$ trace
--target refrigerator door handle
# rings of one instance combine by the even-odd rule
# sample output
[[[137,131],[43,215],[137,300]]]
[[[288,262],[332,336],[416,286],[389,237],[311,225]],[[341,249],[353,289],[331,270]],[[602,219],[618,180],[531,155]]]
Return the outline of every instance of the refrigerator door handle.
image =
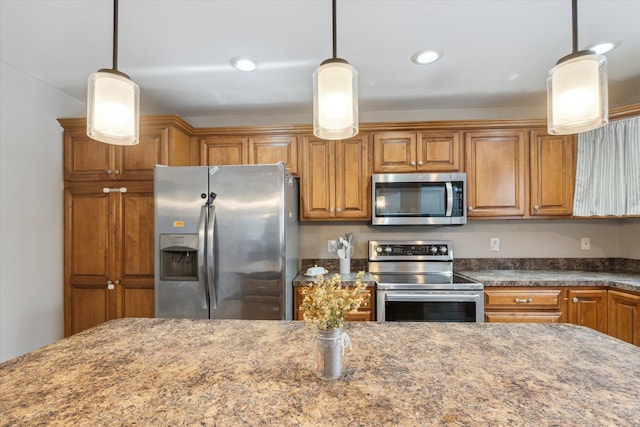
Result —
[[[209,208],[209,215],[207,223],[207,282],[209,289],[210,310],[217,308],[217,285],[215,279],[215,268],[216,264],[215,253],[215,242],[214,238],[216,217],[215,212],[215,206],[211,205]]]
[[[207,207],[205,204],[201,209],[200,219],[198,231],[198,276],[199,284],[204,291],[205,299],[205,308],[208,309],[210,298],[206,274],[205,261],[206,259],[205,236],[207,225]]]

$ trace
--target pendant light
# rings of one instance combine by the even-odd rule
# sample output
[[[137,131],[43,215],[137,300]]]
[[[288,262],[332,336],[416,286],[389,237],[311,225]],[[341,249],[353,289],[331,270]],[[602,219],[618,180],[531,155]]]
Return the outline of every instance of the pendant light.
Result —
[[[570,134],[582,132],[598,128],[608,123],[607,61],[605,55],[600,55],[592,50],[577,51],[577,0],[572,0],[572,27],[573,49],[572,53],[558,60],[556,66],[549,71],[547,82],[547,106],[548,130],[549,134]]]
[[[336,56],[336,0],[332,0],[333,44],[333,57],[322,62],[313,75],[313,134],[321,139],[335,140],[346,139],[354,136],[359,132],[358,115],[357,72],[347,61]]]
[[[95,140],[116,145],[134,145],[139,143],[139,87],[128,76],[117,70],[118,31],[118,0],[114,0],[113,45],[113,69],[101,69],[89,76],[88,85],[87,118],[87,135]]]

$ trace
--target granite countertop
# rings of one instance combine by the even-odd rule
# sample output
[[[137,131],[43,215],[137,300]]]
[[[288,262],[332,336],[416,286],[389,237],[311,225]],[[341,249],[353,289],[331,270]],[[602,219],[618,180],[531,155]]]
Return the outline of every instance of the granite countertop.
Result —
[[[313,276],[308,276],[304,274],[304,271],[301,271],[293,280],[293,286],[304,286],[315,281],[317,277]],[[353,271],[348,274],[340,274],[341,282],[343,285],[347,286],[355,284],[357,276],[358,271]],[[366,272],[361,280],[369,286],[375,286],[375,281],[371,274]],[[325,278],[329,278],[335,276],[333,275],[339,274],[338,271],[330,271],[324,275]]]
[[[470,270],[455,272],[481,283],[486,287],[491,286],[607,286],[613,289],[617,289],[640,292],[640,274],[634,273],[622,273],[564,270]]]
[[[106,323],[0,365],[0,425],[222,425],[372,426],[485,425],[501,426],[580,425],[637,426],[640,413],[640,348],[581,326],[565,324],[390,323],[352,322],[345,326],[354,348],[348,352],[346,372],[338,381],[324,382],[311,372],[310,335],[302,322],[278,321],[140,319],[122,319]]]

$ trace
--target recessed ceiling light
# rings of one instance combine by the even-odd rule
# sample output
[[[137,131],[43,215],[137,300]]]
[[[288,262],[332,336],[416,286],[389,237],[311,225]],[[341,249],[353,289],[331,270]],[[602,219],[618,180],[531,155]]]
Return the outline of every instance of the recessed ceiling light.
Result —
[[[413,54],[411,59],[415,64],[422,65],[432,63],[436,61],[441,58],[443,54],[440,50],[430,49],[421,49]]]
[[[590,50],[595,51],[596,54],[603,54],[608,52],[616,48],[620,45],[620,41],[614,40],[616,41],[608,41],[592,45],[586,48],[585,50]]]
[[[244,57],[234,57],[236,58],[232,58],[231,63],[232,66],[241,71],[254,71],[256,68],[256,64],[251,59]]]

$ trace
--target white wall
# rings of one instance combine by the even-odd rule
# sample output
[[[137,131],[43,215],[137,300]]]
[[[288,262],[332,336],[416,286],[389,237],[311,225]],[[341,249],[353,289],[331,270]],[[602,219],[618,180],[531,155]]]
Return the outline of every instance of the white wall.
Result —
[[[628,220],[610,219],[582,219],[578,220],[533,220],[469,221],[466,225],[457,227],[371,227],[363,223],[343,224],[315,223],[302,223],[300,233],[300,244],[301,258],[336,258],[337,255],[327,252],[327,240],[334,239],[348,232],[352,232],[355,240],[354,258],[367,258],[367,240],[452,240],[454,244],[454,255],[458,258],[575,258],[625,257],[638,259],[640,221]],[[490,241],[491,237],[498,237],[500,241],[500,252],[490,252]],[[580,241],[582,237],[590,237],[590,251],[581,250]],[[629,233],[625,238],[625,245],[621,246],[621,234]],[[628,221],[630,226],[620,226]]]
[[[56,120],[59,116],[84,116],[86,105],[0,61],[0,316],[0,362],[48,344],[63,337],[63,157],[62,129]]]
[[[619,231],[620,231],[620,254],[622,258],[636,259],[640,260],[640,218],[636,219],[631,219],[622,221]]]

